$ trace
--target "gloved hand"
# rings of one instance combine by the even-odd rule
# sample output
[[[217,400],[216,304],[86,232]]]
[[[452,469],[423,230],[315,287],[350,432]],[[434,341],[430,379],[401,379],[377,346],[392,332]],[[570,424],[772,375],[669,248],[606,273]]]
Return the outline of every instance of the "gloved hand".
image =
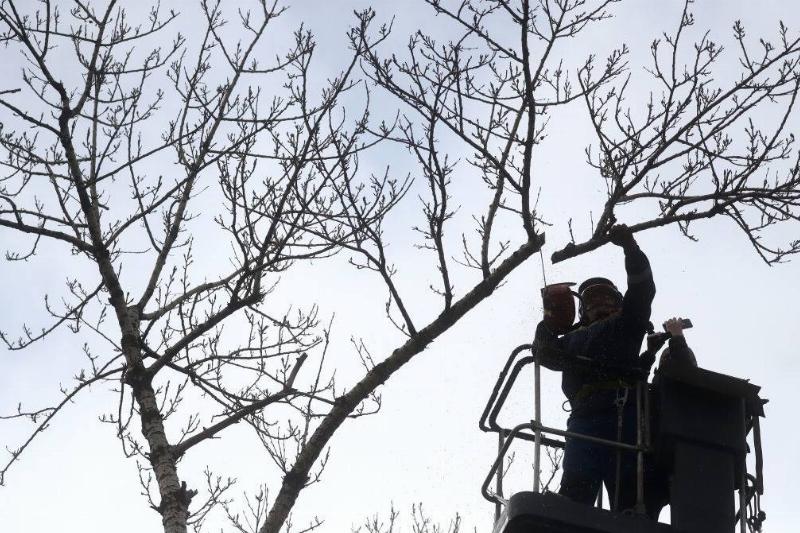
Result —
[[[632,246],[636,246],[636,242],[630,229],[626,224],[618,224],[611,227],[608,232],[609,240],[614,244],[623,248],[628,248]]]
[[[670,333],[673,337],[682,336],[683,334],[683,319],[678,317],[674,317],[669,319],[664,323],[664,327],[666,331]]]

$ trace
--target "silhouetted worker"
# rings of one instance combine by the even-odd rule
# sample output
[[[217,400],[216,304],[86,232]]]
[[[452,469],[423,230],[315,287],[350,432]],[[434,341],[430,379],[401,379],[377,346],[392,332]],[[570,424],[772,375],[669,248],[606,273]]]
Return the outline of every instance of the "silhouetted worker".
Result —
[[[669,502],[669,486],[671,471],[670,465],[656,464],[651,456],[648,462],[645,490],[645,501],[647,513],[653,520],[658,520],[659,514]],[[697,363],[695,355],[688,345],[683,332],[682,319],[677,317],[667,320],[664,324],[664,328],[670,335],[668,347],[663,350],[659,359],[658,369],[662,370],[671,367],[696,367]],[[659,376],[657,371],[653,379],[652,394],[657,397],[657,389],[659,385]],[[654,412],[653,427],[657,427],[656,417],[658,413]]]
[[[690,367],[697,367],[697,361],[695,355],[688,345],[683,332],[682,319],[678,317],[673,317],[664,323],[665,330],[671,334],[668,346],[661,354],[658,368],[661,369],[672,365]]]
[[[696,367],[697,363],[694,353],[688,346],[683,335],[683,330],[691,325],[691,321],[675,317],[664,322],[665,333],[653,333],[647,336],[647,350],[640,355],[639,365],[643,372],[648,374],[656,359],[656,355],[668,340],[670,345],[660,355],[658,368],[664,368],[674,365],[684,367]]]
[[[566,365],[563,370],[562,389],[570,403],[571,411],[567,425],[568,431],[631,444],[635,443],[636,425],[635,393],[627,397],[628,388],[613,372],[601,370],[603,365],[621,368],[638,368],[640,347],[648,326],[655,288],[648,259],[639,248],[627,226],[617,225],[609,233],[611,242],[623,248],[627,275],[627,290],[623,296],[609,279],[592,277],[579,285],[581,327],[559,337],[554,336],[542,321],[536,329],[536,346],[554,347],[570,355],[585,358],[596,364],[589,370],[586,366]],[[620,510],[634,507],[636,492],[636,463],[634,451],[619,453],[614,449],[577,438],[567,438],[563,462],[563,474],[559,493],[574,501],[592,505],[603,482],[610,497],[612,510]],[[618,476],[621,482],[618,494],[616,484]],[[621,420],[622,433],[617,432]]]

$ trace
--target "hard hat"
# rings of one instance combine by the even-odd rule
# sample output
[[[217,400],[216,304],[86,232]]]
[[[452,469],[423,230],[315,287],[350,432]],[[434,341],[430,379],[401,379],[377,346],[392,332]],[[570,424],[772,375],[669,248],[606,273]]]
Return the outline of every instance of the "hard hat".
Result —
[[[579,311],[579,315],[582,322],[585,322],[585,314],[588,307],[591,307],[592,301],[596,301],[603,298],[612,298],[620,306],[623,298],[620,292],[612,281],[603,277],[593,277],[586,280],[579,285],[578,293],[580,302]]]

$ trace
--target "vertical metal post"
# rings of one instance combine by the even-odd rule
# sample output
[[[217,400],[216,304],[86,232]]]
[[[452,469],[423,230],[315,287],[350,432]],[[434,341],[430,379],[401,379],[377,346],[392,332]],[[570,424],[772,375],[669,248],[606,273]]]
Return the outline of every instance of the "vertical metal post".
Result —
[[[652,434],[650,409],[650,393],[647,382],[646,376],[643,383],[644,389],[644,419],[645,423],[644,440],[645,447],[649,449],[652,444]]]
[[[755,413],[753,416],[753,433],[755,452],[755,476],[756,480],[755,487],[758,494],[763,494],[764,490],[763,477],[763,457],[760,426],[759,414]]]
[[[747,502],[747,473],[746,454],[742,459],[741,473],[739,495],[739,500],[740,514],[739,519],[740,529],[740,533],[747,533]],[[743,421],[744,427],[746,427],[747,421],[747,407],[744,398],[742,400],[742,411],[744,419]]]
[[[747,512],[746,505],[747,507],[746,490],[746,472],[744,466],[740,482],[741,483],[739,491],[739,505],[740,509],[739,516],[740,533],[747,533]]]
[[[541,371],[538,359],[534,363],[535,379],[534,380],[535,387],[534,400],[534,419],[535,423],[534,432],[535,437],[534,442],[534,483],[533,492],[537,494],[540,490],[540,464],[541,442],[541,402],[540,391]]]
[[[644,438],[644,426],[646,423],[643,416],[645,412],[643,404],[643,388],[647,382],[641,380],[636,382],[636,401],[637,423],[637,445],[639,448],[637,451],[637,484],[636,488],[637,492],[635,509],[637,514],[642,515],[646,513],[644,503],[644,454],[643,450]]]
[[[496,488],[495,495],[502,497],[503,495],[503,476],[504,470],[502,464],[497,470],[496,475]],[[502,452],[504,441],[502,432],[498,432],[498,457]],[[494,519],[495,523],[499,520],[501,512],[501,504],[497,501],[495,504],[495,514]]]

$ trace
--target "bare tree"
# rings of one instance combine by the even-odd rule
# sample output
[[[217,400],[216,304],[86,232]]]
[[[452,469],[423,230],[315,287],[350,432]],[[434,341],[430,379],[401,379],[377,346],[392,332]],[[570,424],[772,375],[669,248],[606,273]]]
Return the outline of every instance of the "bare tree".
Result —
[[[360,53],[354,49],[341,74],[321,86],[308,75],[315,44],[309,32],[299,29],[285,50],[265,64],[261,41],[285,10],[274,2],[255,2],[256,11],[238,11],[238,33],[244,40],[231,40],[221,2],[200,4],[205,28],[196,44],[174,30],[166,41],[163,35],[174,27],[179,14],[161,12],[157,4],[149,13],[128,13],[113,0],[100,7],[77,1],[66,11],[48,1],[33,6],[5,0],[0,6],[6,54],[22,53],[25,61],[16,85],[2,91],[2,145],[4,173],[0,179],[0,226],[27,237],[28,249],[7,251],[8,261],[28,261],[46,240],[54,241],[67,259],[93,267],[67,282],[68,295],[60,305],[45,300],[52,322],[38,329],[25,326],[22,336],[0,335],[10,351],[24,349],[64,325],[76,333],[97,333],[106,346],[85,345],[86,363],[57,404],[30,410],[21,406],[5,419],[30,419],[35,427],[0,469],[0,482],[27,447],[78,394],[102,382],[118,391],[118,405],[100,419],[116,426],[124,454],[140,458],[140,477],[151,506],[161,514],[165,532],[186,531],[187,524],[198,524],[232,484],[207,472],[209,500],[189,510],[195,491],[179,478],[178,461],[193,448],[240,421],[249,422],[280,469],[287,471],[286,441],[301,443],[308,433],[310,400],[332,396],[333,384],[321,375],[329,329],[318,326],[317,310],[281,310],[269,301],[280,273],[302,261],[329,256],[377,226],[408,188],[385,175],[362,181],[349,174],[358,151],[365,148],[366,108],[350,122],[338,109],[344,94],[364,88],[351,78]],[[216,249],[228,248],[227,263],[196,272],[195,246],[209,246],[208,238]],[[264,413],[268,407],[290,405],[305,423],[275,428]],[[336,201],[344,188],[361,210],[358,224],[343,224],[345,206]],[[303,362],[316,354],[318,369],[301,384],[297,378]],[[235,316],[246,325],[228,333],[222,326]],[[184,399],[205,399],[206,405],[183,410]],[[180,432],[169,432],[165,425],[182,415]],[[220,212],[212,218],[200,216],[211,206]],[[279,87],[274,96],[264,88]]]
[[[784,248],[763,242],[761,235],[769,226],[798,219],[800,171],[792,136],[783,133],[799,90],[800,43],[782,24],[775,45],[763,40],[757,53],[738,23],[734,30],[743,72],[728,86],[716,87],[711,70],[723,51],[706,36],[693,46],[683,44],[694,21],[687,2],[675,33],[653,44],[650,71],[656,87],[637,113],[628,106],[628,47],[613,50],[601,66],[594,56],[568,67],[557,47],[610,17],[616,0],[422,0],[460,35],[444,43],[419,31],[410,37],[405,54],[384,56],[380,45],[391,33],[391,25],[375,27],[373,11],[362,12],[348,35],[352,53],[339,75],[320,88],[309,72],[315,44],[308,31],[298,30],[291,45],[269,65],[257,60],[264,35],[278,24],[284,7],[261,0],[256,10],[235,13],[238,30],[231,31],[220,4],[200,3],[205,26],[196,44],[171,29],[179,14],[154,9],[137,24],[112,0],[98,8],[79,1],[66,13],[46,1],[33,8],[8,0],[0,2],[4,44],[27,59],[20,78],[0,93],[4,174],[0,183],[0,225],[29,240],[30,248],[8,251],[8,260],[27,260],[45,240],[70,248],[71,259],[92,266],[85,279],[68,281],[69,302],[47,306],[54,322],[40,330],[26,327],[21,337],[2,334],[9,349],[22,349],[61,326],[95,333],[108,343],[102,354],[86,345],[87,366],[58,405],[7,415],[35,421],[30,439],[15,447],[2,475],[71,399],[94,384],[105,383],[119,391],[119,404],[104,420],[114,424],[126,454],[140,457],[142,482],[149,498],[152,477],[159,495],[150,499],[169,533],[199,525],[212,507],[222,507],[238,530],[276,533],[285,528],[301,490],[319,479],[329,441],[347,419],[372,412],[380,406],[379,386],[486,298],[545,242],[534,169],[550,122],[563,106],[584,107],[597,136],[598,149],[587,149],[587,157],[608,190],[589,235],[566,245],[552,256],[557,262],[598,248],[626,203],[652,205],[652,218],[628,222],[634,232],[676,223],[688,237],[691,222],[720,215],[732,218],[767,262],[778,261],[800,250],[797,240]],[[387,286],[386,315],[406,340],[379,360],[362,341],[354,344],[366,371],[354,384],[339,390],[324,369],[331,326],[320,326],[316,310],[276,311],[270,299],[278,274],[302,261],[329,256],[344,251],[355,268],[374,274]],[[430,287],[441,303],[438,310],[414,309],[401,288],[389,251],[385,220],[412,185],[386,173],[369,177],[359,166],[359,154],[378,141],[400,143],[416,161],[422,218],[412,226],[434,263],[439,281]],[[209,500],[198,505],[179,475],[178,462],[189,450],[239,421],[249,424],[284,477],[273,502],[261,491],[246,501],[247,513],[238,515],[225,495],[232,483],[207,473]],[[394,124],[373,123],[366,108],[352,109],[347,94],[376,88],[397,100],[401,110]],[[466,191],[486,194],[485,210],[474,213],[475,235],[452,228],[458,197]],[[229,249],[226,267],[197,269],[194,248],[211,235]],[[176,435],[163,423],[178,412],[186,419]],[[171,35],[170,46],[145,46],[158,35]],[[278,427],[268,412],[291,413]],[[500,230],[501,223],[520,228],[516,236]],[[300,372],[309,357],[316,363],[314,372]],[[223,205],[211,222],[205,212]],[[777,109],[779,120],[771,119],[764,109]],[[443,141],[458,143],[448,155]],[[243,321],[247,329],[222,328]],[[453,281],[470,279],[460,291]]]

